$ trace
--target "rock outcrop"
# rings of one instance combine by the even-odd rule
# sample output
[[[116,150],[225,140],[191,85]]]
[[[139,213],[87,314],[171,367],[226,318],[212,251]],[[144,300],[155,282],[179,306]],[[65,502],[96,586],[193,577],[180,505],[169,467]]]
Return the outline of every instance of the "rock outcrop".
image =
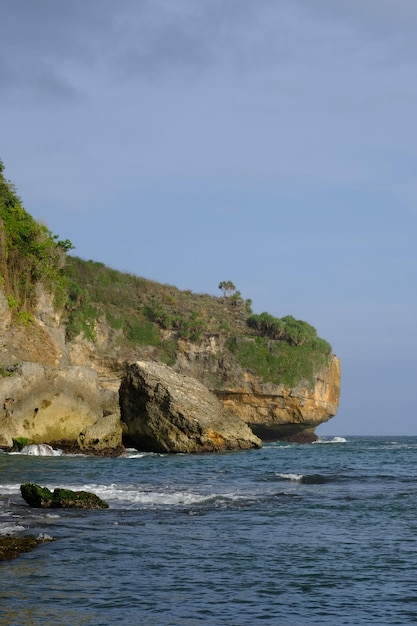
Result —
[[[316,437],[314,431],[316,427],[337,414],[340,391],[340,363],[339,358],[332,356],[328,365],[317,373],[312,385],[304,381],[294,388],[290,389],[282,385],[275,385],[271,383],[265,383],[257,377],[246,371],[242,377],[241,385],[223,389],[217,392],[224,406],[245,421],[257,435],[265,441],[282,440],[304,442],[314,441]]]
[[[133,445],[143,450],[162,452],[192,453],[257,448],[261,447],[261,442],[244,422],[225,409],[214,395],[201,383],[193,378],[179,374],[165,364],[141,361],[131,365],[121,384],[120,393],[121,416],[127,428],[126,439]]]
[[[122,443],[123,428],[119,413],[114,413],[101,417],[91,425],[86,427],[79,435],[77,440],[80,451],[87,453],[92,453],[96,455],[101,454],[122,453],[124,450]]]
[[[37,508],[66,508],[89,509],[99,509],[108,508],[108,504],[98,496],[93,493],[85,491],[76,491],[60,488],[56,488],[52,493],[47,487],[42,487],[34,483],[27,483],[20,486],[21,495],[29,506]]]
[[[331,348],[310,325],[291,316],[275,318],[267,313],[253,314],[250,300],[244,300],[231,281],[220,282],[223,298],[194,293],[106,268],[103,264],[67,255],[73,244],[68,240],[61,240],[35,221],[24,209],[0,162],[0,447],[15,448],[27,444],[46,444],[68,451],[102,454],[123,452],[123,440],[143,448],[190,452],[259,447],[260,439],[314,440],[314,428],[336,414],[340,388],[340,365],[337,357],[329,357]],[[120,416],[121,408],[128,425],[125,435]],[[131,368],[125,376],[127,363],[144,362]],[[173,371],[161,364],[169,361]]]
[[[12,446],[13,438],[23,437],[33,443],[53,443],[57,445],[61,441],[77,441],[81,432],[83,444],[91,448],[91,438],[86,429],[96,423],[94,439],[98,439],[99,447],[105,447],[105,440],[109,440],[109,446],[121,446],[122,442],[121,424],[116,427],[114,419],[112,431],[109,419],[101,426],[97,422],[103,417],[104,407],[109,398],[100,389],[97,372],[91,368],[79,366],[70,366],[59,368],[44,366],[37,363],[22,363],[12,371],[10,376],[0,378],[0,398],[2,402],[0,409],[0,446]]]
[[[40,536],[36,537],[32,536],[23,536],[19,537],[15,536],[6,536],[4,537],[0,537],[0,561],[10,560],[16,558],[20,555],[28,552],[32,550],[37,546],[45,543],[53,541],[53,538],[46,536]]]
[[[339,358],[333,355],[329,359],[328,364],[316,372],[312,382],[303,381],[294,388],[263,381],[261,377],[252,372],[242,369],[224,349],[222,341],[215,337],[211,337],[199,346],[183,341],[175,368],[179,372],[198,378],[216,395],[226,409],[247,423],[256,435],[265,441],[284,440],[303,442],[311,442],[317,438],[314,431],[320,424],[326,422],[337,414],[339,402],[341,371]]]

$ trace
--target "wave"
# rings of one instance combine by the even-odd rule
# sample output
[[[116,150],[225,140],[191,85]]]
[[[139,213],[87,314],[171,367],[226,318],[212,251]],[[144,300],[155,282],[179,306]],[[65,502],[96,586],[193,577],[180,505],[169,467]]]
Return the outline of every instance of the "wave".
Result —
[[[334,444],[347,443],[347,439],[343,437],[337,436],[333,437],[332,439],[328,439],[324,437],[319,436],[317,440],[311,443],[316,444]]]
[[[295,481],[305,484],[322,484],[335,481],[335,477],[329,476],[325,476],[321,474],[308,474],[282,473],[276,473],[276,477],[282,480]]]
[[[0,523],[0,536],[4,536],[13,535],[18,532],[26,530],[27,529],[23,526],[17,523],[8,524],[6,523]]]
[[[130,508],[136,505],[147,507],[151,506],[180,506],[198,504],[218,496],[220,494],[201,494],[186,490],[170,491],[170,490],[131,484],[117,484],[115,483],[108,485],[96,483],[80,484],[61,484],[45,483],[41,484],[52,491],[57,487],[68,489],[75,491],[88,491],[96,494],[110,504],[110,508]],[[19,496],[20,501],[20,483],[15,483],[11,484],[0,484],[0,496]]]
[[[139,451],[134,448],[127,448],[125,452],[120,458],[136,459],[141,458],[152,456],[157,456],[159,457],[166,456],[162,453],[149,452]]]
[[[56,456],[62,456],[63,453],[62,450],[53,448],[48,444],[29,444],[31,445],[24,446],[18,454],[32,456],[49,456],[47,457]]]
[[[296,481],[300,481],[304,478],[302,474],[288,473],[278,473],[274,475],[281,479],[285,480]]]

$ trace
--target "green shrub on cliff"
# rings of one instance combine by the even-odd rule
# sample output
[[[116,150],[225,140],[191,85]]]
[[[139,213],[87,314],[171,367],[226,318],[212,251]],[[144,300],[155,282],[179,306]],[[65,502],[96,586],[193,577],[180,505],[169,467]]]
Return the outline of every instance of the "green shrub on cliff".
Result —
[[[258,315],[256,314],[251,315],[247,321],[248,326],[256,332],[258,336],[279,340],[285,340],[290,344],[296,346],[311,343],[318,339],[316,329],[305,321],[297,320],[290,315],[280,318],[276,318],[265,312]],[[329,353],[332,348],[327,344]]]
[[[329,343],[317,336],[316,329],[305,321],[298,320],[289,315],[282,318],[276,318],[265,312],[258,315],[253,313],[247,320],[248,327],[256,333],[256,340],[230,341],[230,348],[242,366],[253,371],[263,377],[267,381],[292,387],[302,381],[313,382],[315,372],[326,364],[331,353],[331,347]]]
[[[4,165],[0,159],[0,285],[5,290],[6,294],[14,299],[16,313],[29,310],[34,306],[36,284],[41,281],[49,290],[57,292],[65,288],[61,271],[66,252],[73,247],[69,240],[59,241],[57,237],[50,232],[46,226],[38,222],[24,209],[13,185],[4,176]]]
[[[282,384],[288,387],[292,388],[303,382],[313,385],[315,373],[327,364],[330,355],[329,346],[324,340],[318,339],[312,342],[299,345],[294,345],[286,341],[278,340],[270,340],[264,337],[246,338],[233,338],[229,339],[229,348],[243,368],[249,370],[262,377],[265,382],[271,382],[275,384]]]
[[[316,371],[325,365],[331,352],[330,344],[318,337],[315,329],[307,323],[289,316],[277,318],[267,313],[249,316],[251,301],[245,301],[239,296],[236,300],[232,297],[226,298],[193,293],[113,270],[100,263],[69,256],[65,271],[71,286],[67,307],[67,332],[70,339],[82,331],[90,338],[94,322],[102,315],[118,335],[119,346],[125,341],[127,346],[151,346],[158,349],[158,358],[170,364],[175,362],[179,338],[199,342],[205,335],[212,334],[230,338],[226,344],[240,365],[257,373],[267,381],[284,384],[291,387],[297,385],[301,380],[312,381]]]

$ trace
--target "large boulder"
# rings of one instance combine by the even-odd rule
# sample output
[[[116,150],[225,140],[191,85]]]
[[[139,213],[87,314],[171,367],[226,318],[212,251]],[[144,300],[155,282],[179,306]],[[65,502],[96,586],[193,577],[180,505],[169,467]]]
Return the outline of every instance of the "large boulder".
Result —
[[[243,421],[223,408],[218,399],[201,383],[193,378],[176,373],[173,369],[161,363],[138,361],[129,367],[120,387],[120,404],[122,421],[126,424],[127,432],[125,438],[128,443],[142,450],[158,452],[192,453],[257,448],[262,447],[262,442]]]

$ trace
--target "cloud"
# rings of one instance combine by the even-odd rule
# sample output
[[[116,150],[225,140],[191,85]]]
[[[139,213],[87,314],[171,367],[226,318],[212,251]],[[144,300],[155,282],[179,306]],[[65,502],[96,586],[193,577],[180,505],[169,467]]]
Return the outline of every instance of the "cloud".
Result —
[[[80,193],[59,177],[80,169],[79,189],[92,187],[104,175],[110,187],[115,180],[128,187],[163,178],[166,184],[181,180],[245,181],[247,185],[330,186],[354,185],[369,190],[385,185],[387,190],[406,189],[404,159],[415,152],[414,113],[417,103],[414,75],[415,51],[406,58],[399,39],[403,28],[408,36],[415,21],[414,3],[399,0],[399,5],[379,0],[381,7],[373,20],[374,0],[340,3],[318,0],[313,4],[308,0],[228,0],[142,0],[60,3],[50,0],[16,0],[3,11],[0,42],[0,109],[10,120],[20,116],[13,130],[6,129],[5,145],[12,141],[12,133],[51,161],[51,168],[59,169],[57,186],[68,190],[68,205],[80,205]],[[109,198],[119,190],[105,190]],[[416,46],[412,37],[406,46]]]
[[[343,4],[320,0],[314,3],[304,0],[274,2],[270,0],[230,0],[226,3],[219,0],[163,0],[122,0],[116,4],[108,0],[97,3],[91,0],[80,3],[58,3],[51,0],[15,0],[2,13],[0,48],[0,79],[3,93],[25,87],[25,93],[45,92],[64,99],[72,93],[92,91],[100,80],[156,81],[169,75],[186,80],[198,80],[207,73],[214,70],[230,80],[246,82],[250,76],[253,88],[269,85],[271,95],[306,97],[306,90],[314,98],[323,93],[324,81],[331,81],[334,100],[346,98],[346,88],[357,86],[357,95],[370,83],[371,88],[379,79],[372,78],[374,71],[394,61],[392,54],[401,55],[394,38],[416,18],[412,3],[402,0],[403,11],[392,8],[393,4],[378,0],[379,10],[373,11],[375,3],[371,0]],[[325,89],[329,107],[333,104],[330,89]],[[372,36],[364,36],[363,29],[372,26]]]

